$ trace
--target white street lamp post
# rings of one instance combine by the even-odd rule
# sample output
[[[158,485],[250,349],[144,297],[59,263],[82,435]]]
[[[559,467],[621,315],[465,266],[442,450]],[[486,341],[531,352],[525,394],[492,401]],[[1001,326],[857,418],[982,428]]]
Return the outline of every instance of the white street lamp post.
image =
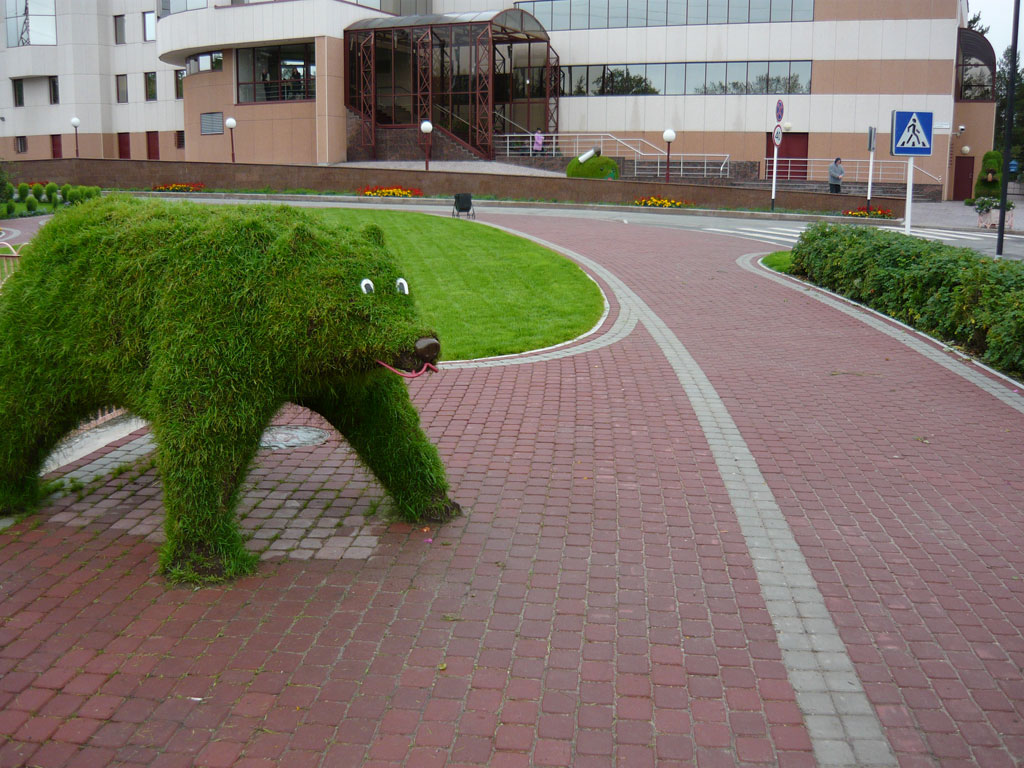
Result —
[[[75,138],[76,158],[80,157],[79,156],[79,144],[78,129],[81,123],[80,119],[76,116],[71,118],[70,122],[74,129],[75,133]]]
[[[231,162],[235,164],[235,152],[233,132],[238,122],[232,117],[228,117],[225,121],[225,126],[229,129],[231,148]]]
[[[425,170],[429,172],[429,165],[431,150],[431,135],[433,130],[433,126],[430,120],[423,120],[420,126],[421,131],[424,135],[426,140],[425,163]]]
[[[670,129],[666,129],[663,133],[663,138],[667,145],[666,152],[666,161],[665,182],[668,183],[670,179],[670,171],[669,171],[671,152],[671,144],[676,138],[676,134],[674,130]]]

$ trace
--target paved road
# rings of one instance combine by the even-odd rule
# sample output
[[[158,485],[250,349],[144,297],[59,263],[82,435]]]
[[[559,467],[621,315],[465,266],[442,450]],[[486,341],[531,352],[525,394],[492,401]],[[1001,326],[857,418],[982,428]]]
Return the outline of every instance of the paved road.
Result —
[[[442,373],[409,385],[425,426],[440,447],[465,516],[439,529],[391,523],[371,513],[381,494],[334,434],[307,446],[262,450],[248,480],[240,517],[263,559],[259,574],[227,587],[197,591],[169,588],[154,572],[162,516],[158,482],[147,464],[111,479],[111,463],[148,449],[142,430],[62,469],[74,477],[102,479],[0,535],[0,765],[267,766],[696,766],[1011,765],[1024,753],[1024,403],[1019,389],[882,320],[759,269],[740,238],[621,221],[480,211],[481,219],[540,239],[572,253],[606,290],[611,310],[600,332],[554,353],[477,366],[442,366]],[[286,407],[274,424],[327,431],[308,412]]]

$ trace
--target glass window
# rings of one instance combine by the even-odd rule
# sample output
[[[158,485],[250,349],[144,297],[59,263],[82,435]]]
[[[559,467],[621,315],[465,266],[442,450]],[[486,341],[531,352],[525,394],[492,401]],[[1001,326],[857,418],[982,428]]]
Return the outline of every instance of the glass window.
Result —
[[[185,74],[185,70],[175,70],[175,99],[183,99],[183,86]]]
[[[647,25],[651,27],[662,26],[666,24],[667,17],[666,0],[648,0],[648,7],[647,12],[648,18]]]
[[[665,93],[665,85],[666,77],[665,73],[666,67],[663,63],[646,64],[646,77],[651,89],[651,93]]]
[[[608,4],[607,0],[596,0],[590,4],[590,28],[595,29],[602,29],[609,27],[608,16]]]
[[[666,83],[664,93],[671,95],[679,95],[685,93],[685,65],[681,63],[670,63],[666,65]]]
[[[791,20],[792,10],[792,0],[771,0],[770,7],[770,20],[773,22],[787,22]]]
[[[160,13],[161,17],[180,12],[199,9],[207,7],[207,0],[160,0]]]
[[[588,75],[588,95],[602,95],[605,91],[605,67],[602,65],[590,65],[587,67]]]
[[[156,72],[144,72],[145,98],[146,101],[157,101],[157,83]]]
[[[687,4],[687,24],[695,25],[696,24],[703,24],[707,23],[707,8],[708,0],[689,0]]]
[[[728,22],[728,8],[729,4],[728,0],[708,0],[707,21],[708,24],[721,24]]]
[[[703,62],[692,62],[686,64],[686,94],[701,94],[705,93],[706,81],[705,77],[706,64]]]
[[[15,136],[15,148],[17,153],[27,153],[27,137],[23,136]]]
[[[552,4],[551,0],[542,0],[544,1],[532,3],[532,10],[533,14],[540,24],[546,29],[551,29]],[[529,11],[530,7],[525,9]]]
[[[641,27],[646,26],[647,18],[647,0],[628,0],[628,26],[633,27]]]
[[[749,0],[749,23],[769,22],[770,18],[770,0]]]
[[[51,76],[48,78],[49,94],[50,105],[60,104],[58,76]]]
[[[790,93],[811,93],[811,61],[795,61],[791,62],[790,73]]]
[[[767,93],[768,69],[768,62],[760,61],[762,62],[748,62],[747,73],[747,94],[763,94]]]
[[[706,93],[711,94],[725,94],[727,91],[727,85],[726,81],[727,73],[727,66],[725,62],[712,62],[707,64],[706,83]]]
[[[21,79],[12,79],[14,107],[24,107],[24,81]]]
[[[114,25],[114,41],[116,45],[125,44],[125,15],[117,15],[113,17]]]
[[[32,45],[56,45],[56,18],[53,0],[6,0],[6,19],[7,47],[14,47]]]
[[[185,130],[177,130],[175,133],[175,145],[176,149],[185,149]]]
[[[302,43],[290,45],[265,47],[238,50],[237,76],[238,80],[238,100],[243,103],[273,101],[310,99],[315,97],[315,52],[313,43]],[[378,97],[393,98],[392,47],[376,47],[378,58]],[[393,109],[394,105],[389,101],[388,107]]]
[[[627,0],[608,0],[608,28],[619,28],[627,26]]]
[[[727,72],[726,77],[728,84],[728,93],[733,94],[745,94],[746,90],[747,80],[746,76],[747,66],[746,62],[729,62],[727,65]]]
[[[154,41],[156,38],[156,17],[155,12],[150,11],[142,13],[143,31],[143,41]]]
[[[115,77],[116,83],[116,95],[117,103],[127,103],[128,101],[127,74],[120,74]]]
[[[749,0],[729,0],[729,23],[746,23],[748,20]]]
[[[551,30],[565,30],[570,28],[570,4],[569,0],[555,0],[552,4],[552,9]]]
[[[589,25],[589,4],[588,0],[569,0],[570,14],[570,29],[587,29]]]
[[[201,113],[200,118],[201,135],[215,135],[224,133],[223,116],[223,112],[215,112],[211,113]]]
[[[186,70],[188,74],[194,74],[207,71],[220,71],[223,67],[223,56],[222,52],[217,51],[190,56],[186,60]]]
[[[667,0],[667,25],[685,25],[687,16],[687,0]]]
[[[813,0],[793,0],[792,21],[813,21]]]
[[[781,94],[788,93],[789,79],[789,61],[782,62],[769,62],[768,85],[768,92],[772,94]]]

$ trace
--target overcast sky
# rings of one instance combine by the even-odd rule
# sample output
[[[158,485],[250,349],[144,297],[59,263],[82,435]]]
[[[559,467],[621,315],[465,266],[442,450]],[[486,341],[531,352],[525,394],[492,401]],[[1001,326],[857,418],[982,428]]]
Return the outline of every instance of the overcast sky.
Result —
[[[970,16],[980,12],[982,25],[990,28],[986,36],[993,47],[999,62],[1004,52],[1011,42],[1014,0],[969,0]],[[1018,28],[1018,53],[1024,48],[1024,41]]]

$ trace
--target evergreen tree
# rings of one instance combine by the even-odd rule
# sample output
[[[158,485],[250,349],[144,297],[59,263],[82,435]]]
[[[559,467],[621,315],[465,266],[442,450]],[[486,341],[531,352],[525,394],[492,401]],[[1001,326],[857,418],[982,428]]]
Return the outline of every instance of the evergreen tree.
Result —
[[[996,113],[994,147],[1000,151],[1004,150],[1006,124],[1008,111],[1008,95],[1009,77],[1011,70],[1012,48],[1008,46],[998,64],[996,78]],[[1022,159],[1024,155],[1024,72],[1020,65],[1020,54],[1018,50],[1015,85],[1014,114],[1010,158]]]

